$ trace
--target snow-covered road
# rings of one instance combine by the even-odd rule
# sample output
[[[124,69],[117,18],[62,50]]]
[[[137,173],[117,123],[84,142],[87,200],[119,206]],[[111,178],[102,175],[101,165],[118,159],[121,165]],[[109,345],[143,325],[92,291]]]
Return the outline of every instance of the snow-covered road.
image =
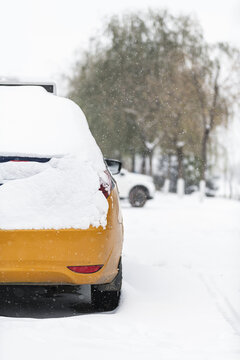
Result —
[[[147,359],[151,356],[157,359],[170,360],[240,360],[240,267],[239,263],[240,247],[240,203],[221,199],[206,199],[203,203],[199,203],[197,196],[189,196],[179,200],[174,194],[166,196],[158,194],[155,200],[150,201],[144,209],[132,209],[127,202],[122,203],[125,226],[125,238],[123,262],[124,270],[124,282],[121,302],[119,308],[114,313],[84,313],[80,315],[66,318],[33,319],[0,317],[0,360],[22,359],[31,360],[58,358],[59,360],[72,358],[77,359]]]

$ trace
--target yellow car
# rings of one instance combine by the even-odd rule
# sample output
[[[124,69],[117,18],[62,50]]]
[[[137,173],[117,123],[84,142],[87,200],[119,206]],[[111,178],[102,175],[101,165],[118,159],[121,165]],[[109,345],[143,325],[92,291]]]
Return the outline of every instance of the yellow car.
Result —
[[[84,190],[78,195],[73,176],[75,169],[69,176],[72,185],[67,184],[58,188],[51,184],[56,172],[56,180],[63,174],[63,164],[56,169],[62,156],[56,150],[58,146],[52,151],[53,156],[37,155],[36,138],[30,145],[26,145],[31,134],[35,133],[35,126],[29,130],[24,124],[24,119],[20,117],[18,122],[22,121],[24,130],[19,136],[24,138],[27,128],[27,137],[16,141],[8,149],[8,143],[0,137],[0,285],[70,285],[74,286],[85,285],[91,285],[92,303],[96,309],[105,310],[113,310],[118,305],[121,289],[122,275],[121,258],[123,239],[123,225],[117,187],[112,175],[118,173],[121,168],[121,164],[114,160],[102,160],[104,166],[105,180],[98,179],[93,181],[95,187],[98,180],[100,185],[93,191],[91,196],[97,199],[96,206],[87,204],[85,208],[89,212],[93,208],[93,214],[78,224],[76,219],[71,224],[71,206],[75,201],[81,208],[81,202],[88,201],[85,197],[88,187],[88,183],[83,185]],[[54,102],[53,95],[33,91],[33,97],[30,89],[26,91],[22,88],[21,93],[15,89],[16,96],[22,96],[21,101],[28,103],[30,97],[37,107],[38,97],[42,98],[40,106],[44,107],[46,97],[48,102]],[[98,223],[94,217],[104,200],[106,221],[101,223],[103,216],[103,209]],[[56,107],[59,116],[58,103],[50,109],[45,109],[45,116],[50,111],[52,117]],[[44,192],[44,186],[38,187],[44,179],[48,192]],[[47,149],[45,154],[51,150],[47,142],[41,145]],[[89,168],[87,153],[84,163],[85,169]],[[14,95],[13,90],[8,92],[5,100]],[[41,205],[38,214],[36,204],[37,200]],[[64,197],[59,190],[66,191],[68,197]],[[52,217],[57,225],[53,225],[48,220]],[[7,114],[2,114],[2,118],[6,117],[6,124],[9,119]],[[74,209],[72,217],[78,214],[78,209]],[[67,103],[69,113],[72,104]],[[69,218],[69,222],[65,222],[65,214]],[[23,105],[22,116],[26,115]],[[90,145],[89,152],[96,145]],[[10,131],[14,132],[14,123]],[[93,173],[92,166],[88,173]],[[89,130],[83,130],[88,132],[84,136],[89,135]],[[46,176],[51,177],[46,182]],[[91,181],[89,176],[89,190]],[[51,210],[49,203],[51,196]],[[42,226],[41,221],[47,224]],[[46,123],[48,130],[50,125]],[[34,199],[33,204],[30,197]]]

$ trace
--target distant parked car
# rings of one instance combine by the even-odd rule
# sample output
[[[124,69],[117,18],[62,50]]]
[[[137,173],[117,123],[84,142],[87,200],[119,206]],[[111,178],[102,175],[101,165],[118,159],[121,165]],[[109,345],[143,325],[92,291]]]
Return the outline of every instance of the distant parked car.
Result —
[[[218,192],[219,187],[218,180],[219,182],[219,178],[217,176],[213,176],[215,177],[209,178],[206,180],[205,191],[205,196],[208,197],[216,197]],[[195,185],[191,184],[191,185],[186,184],[185,187],[185,194],[189,194],[188,195],[199,191],[199,185]]]
[[[115,176],[118,186],[120,195],[120,199],[129,199],[130,204],[134,207],[143,207],[148,199],[153,199],[155,191],[155,186],[153,182],[153,178],[149,176],[130,172],[123,168],[120,173]]]

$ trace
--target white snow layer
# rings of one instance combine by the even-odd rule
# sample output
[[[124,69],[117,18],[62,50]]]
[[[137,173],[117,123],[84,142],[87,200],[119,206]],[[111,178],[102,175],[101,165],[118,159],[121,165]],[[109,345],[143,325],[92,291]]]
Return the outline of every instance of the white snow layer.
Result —
[[[107,200],[99,190],[100,184],[100,178],[104,178],[105,166],[101,152],[90,132],[85,116],[79,107],[70,100],[58,97],[48,93],[40,87],[0,87],[0,155],[7,155],[48,156],[52,158],[49,163],[18,163],[14,162],[0,163],[0,182],[5,183],[0,188],[0,229],[78,228],[85,229],[91,225],[95,227],[105,226],[108,208]]]
[[[4,182],[8,180],[12,180],[24,178],[32,176],[37,174],[49,168],[49,163],[29,162],[16,162],[8,161],[6,162],[0,163],[0,183]]]
[[[125,231],[123,266],[123,290],[119,308],[115,312],[87,314],[83,306],[79,305],[79,316],[69,318],[64,316],[74,315],[74,305],[78,301],[66,294],[65,303],[63,296],[49,299],[45,296],[41,299],[32,301],[26,297],[11,297],[8,304],[2,300],[0,314],[5,316],[0,317],[1,334],[0,339],[0,360],[37,360],[57,358],[61,360],[72,359],[137,360],[240,360],[240,273],[239,264],[240,242],[240,202],[214,198],[207,198],[200,204],[198,195],[188,196],[180,199],[175,195],[156,194],[156,198],[148,202],[144,208],[131,208],[127,202],[122,203]],[[29,318],[8,318],[16,313]],[[33,319],[29,317],[44,315],[49,319]]]

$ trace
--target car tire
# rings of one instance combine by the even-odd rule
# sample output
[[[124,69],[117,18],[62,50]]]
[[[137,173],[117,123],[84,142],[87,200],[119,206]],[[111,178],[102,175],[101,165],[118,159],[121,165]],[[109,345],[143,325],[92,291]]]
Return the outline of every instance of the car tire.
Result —
[[[112,311],[116,309],[119,304],[120,297],[121,293],[122,279],[122,268],[121,261],[120,259],[119,265],[119,269],[118,274],[114,280],[110,283],[108,284],[96,285],[92,285],[91,288],[91,298],[92,308],[96,311],[102,312],[103,311]],[[108,290],[110,289],[115,289],[113,290]]]
[[[147,195],[146,190],[145,190],[141,187],[134,187],[130,192],[129,197],[129,201],[132,207],[143,207],[145,204],[147,200]]]

